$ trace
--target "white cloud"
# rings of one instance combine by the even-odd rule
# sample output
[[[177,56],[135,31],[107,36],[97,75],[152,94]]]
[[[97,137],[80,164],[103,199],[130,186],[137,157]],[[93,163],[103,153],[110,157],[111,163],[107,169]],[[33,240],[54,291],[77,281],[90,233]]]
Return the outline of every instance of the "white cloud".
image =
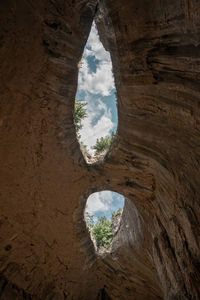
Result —
[[[79,91],[84,91],[96,94],[102,94],[102,96],[109,96],[114,88],[114,82],[111,68],[110,63],[109,63],[102,61],[98,64],[97,68],[95,73],[91,73],[88,66],[87,61],[83,58],[83,63],[79,73],[79,83],[78,81],[79,87]]]
[[[104,214],[107,218],[111,219],[112,215],[113,212],[118,210],[119,208],[123,208],[124,204],[124,197],[121,195],[117,193],[109,191],[103,191],[101,192],[97,192],[92,194],[88,197],[85,212],[87,212],[94,217],[94,221],[96,222],[97,221],[99,216],[103,216]]]
[[[91,215],[95,215],[98,212],[103,212],[110,211],[111,209],[112,204],[113,200],[113,193],[110,191],[102,191],[104,192],[99,192],[91,194],[88,199],[87,202],[86,211],[90,213]]]
[[[112,70],[112,65],[109,52],[105,50],[101,42],[100,42],[96,27],[94,23],[93,23],[89,38],[85,48],[82,61],[82,65],[79,70],[78,87],[79,92],[84,91],[96,94],[102,94],[102,96],[108,96],[112,93],[110,92],[115,88],[114,84],[114,80]],[[94,56],[96,60],[99,60],[99,64],[97,66],[96,72],[91,73],[87,61],[87,56]]]
[[[110,55],[108,51],[105,51],[105,50],[101,42],[100,41],[97,29],[95,23],[93,22],[91,30],[87,43],[86,48],[87,46],[86,51],[87,55],[93,55],[97,58],[95,59],[106,61],[110,61]]]
[[[84,93],[84,99],[88,104],[86,108],[87,110],[87,116],[82,122],[83,127],[79,132],[81,137],[80,139],[88,148],[88,152],[94,155],[94,151],[90,148],[96,144],[96,140],[109,135],[115,126],[114,122],[112,120],[112,115],[106,104],[101,100],[105,96],[109,96],[114,88],[114,83],[112,71],[112,66],[109,52],[105,51],[101,42],[100,42],[96,27],[97,26],[93,23],[89,38],[84,51],[82,62],[79,72],[78,85],[78,89],[77,93]],[[94,62],[93,63],[89,62],[89,65],[87,59],[90,55],[95,57],[94,61],[98,60],[98,63]],[[96,72],[91,72],[91,66],[96,67]]]
[[[83,127],[79,133],[81,137],[80,140],[88,147],[88,151],[92,154],[95,152],[90,148],[96,144],[96,140],[106,136],[114,129],[115,125],[112,120],[112,115],[110,110],[107,105],[103,102],[102,97],[111,95],[112,90],[115,88],[112,70],[112,66],[109,52],[105,51],[101,42],[100,41],[95,24],[93,23],[91,31],[84,52],[81,66],[79,70],[78,87],[77,94],[84,95],[84,100],[88,103],[87,108],[87,117],[82,122]],[[123,207],[123,200],[120,205],[120,195],[116,196],[116,194],[110,191],[106,191],[102,192],[98,192],[93,194],[88,198],[87,203],[86,211],[93,215],[96,222],[97,218],[96,214],[100,213],[104,213],[108,215],[119,207]],[[92,73],[92,67],[97,70]],[[92,56],[96,59],[91,59]]]
[[[114,127],[114,124],[111,119],[111,114],[110,110],[108,110],[107,106],[99,99],[100,100],[96,100],[97,104],[95,108],[89,105],[87,112],[87,116],[83,121],[82,123],[83,127],[80,131],[81,138],[80,139],[84,144],[88,146],[88,151],[92,154],[94,154],[94,150],[90,148],[96,144],[97,137],[99,139],[106,136],[110,134]],[[98,113],[99,112],[100,112],[103,111],[103,113],[101,117],[100,117],[95,125],[92,124],[92,122]]]

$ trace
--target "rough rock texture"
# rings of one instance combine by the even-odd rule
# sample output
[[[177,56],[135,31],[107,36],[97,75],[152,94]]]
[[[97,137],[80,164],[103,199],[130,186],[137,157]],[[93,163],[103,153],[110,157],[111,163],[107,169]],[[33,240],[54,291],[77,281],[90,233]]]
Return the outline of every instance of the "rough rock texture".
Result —
[[[111,0],[101,0],[98,6],[96,0],[46,0],[42,1],[24,0],[3,0],[0,4],[0,47],[1,67],[0,104],[1,197],[0,220],[0,299],[10,300],[15,299],[82,299],[200,299],[200,259],[199,252],[200,234],[199,223],[200,209],[199,205],[200,189],[199,181],[200,147],[200,92],[200,3],[196,0],[137,0],[133,1]],[[77,83],[78,65],[94,16],[97,22],[102,41],[111,54],[117,90],[119,117],[118,136],[104,162],[88,165],[81,154],[73,123],[73,108]],[[83,219],[83,213],[86,200],[91,192],[109,189],[123,194],[127,199],[119,232],[115,237],[111,253],[101,256],[96,254]]]
[[[114,216],[112,214],[112,224],[111,224],[113,239],[115,235],[117,235],[118,232],[120,227],[121,221],[121,214],[122,216],[121,212],[117,212]]]

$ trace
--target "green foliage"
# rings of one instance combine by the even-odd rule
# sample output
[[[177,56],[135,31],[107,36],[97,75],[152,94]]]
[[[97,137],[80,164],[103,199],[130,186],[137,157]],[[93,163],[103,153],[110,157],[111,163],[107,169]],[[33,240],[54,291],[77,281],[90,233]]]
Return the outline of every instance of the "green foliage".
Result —
[[[92,233],[95,238],[97,247],[103,246],[103,247],[107,248],[111,245],[112,239],[112,232],[111,221],[110,221],[105,217],[107,216],[102,216],[104,217],[99,217],[97,222],[96,224],[92,226]]]
[[[124,209],[120,208],[118,210],[112,213],[112,220],[110,221],[106,216],[100,217],[98,217],[98,219],[96,223],[94,221],[94,217],[90,214],[87,212],[85,212],[85,218],[86,222],[90,229],[94,238],[95,238],[97,247],[100,248],[98,247],[102,246],[108,249],[112,242],[112,223],[114,219],[117,215],[120,215],[121,216],[123,210]]]
[[[89,227],[92,228],[94,225],[94,219],[92,215],[91,215],[87,212],[85,212],[85,219]]]
[[[80,141],[80,137],[81,137],[79,133],[80,130],[83,126],[81,122],[87,115],[85,106],[87,105],[87,102],[81,102],[80,100],[76,99],[75,101],[74,114],[74,118],[75,126],[76,130],[80,145],[81,148],[83,153],[87,153],[87,146],[82,143],[84,142]]]
[[[86,107],[87,103],[85,102],[79,102],[81,101],[76,99],[75,101],[74,114],[74,120],[77,134],[80,139],[80,136],[78,134],[80,130],[82,127],[81,121],[87,116],[85,105]]]
[[[95,146],[91,147],[95,150],[95,154],[98,154],[105,150],[109,148],[115,136],[114,132],[112,130],[112,133],[110,137],[109,135],[104,138],[102,136],[99,141],[99,139],[97,139]]]
[[[81,137],[79,133],[80,129],[82,129],[83,125],[82,124],[82,120],[87,117],[86,107],[87,103],[77,99],[75,100],[74,115],[74,121],[77,134],[82,151],[86,153],[88,152],[87,150],[87,146],[82,143],[84,142],[80,141],[80,137]],[[97,139],[95,146],[91,147],[95,150],[95,154],[98,154],[105,150],[109,148],[115,136],[114,132],[112,132],[111,135],[106,136],[105,138],[101,137],[100,139],[101,140]]]

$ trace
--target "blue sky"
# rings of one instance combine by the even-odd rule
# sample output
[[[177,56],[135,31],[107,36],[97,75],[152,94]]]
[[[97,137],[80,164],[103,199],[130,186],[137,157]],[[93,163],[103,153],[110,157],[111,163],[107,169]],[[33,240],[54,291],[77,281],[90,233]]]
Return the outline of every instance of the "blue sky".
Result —
[[[84,119],[82,123],[83,127],[80,131],[81,138],[80,139],[87,147],[89,153],[94,154],[94,150],[90,147],[95,146],[97,138],[108,136],[112,131],[116,132],[118,120],[117,112],[114,80],[112,70],[112,65],[109,52],[106,52],[99,38],[95,23],[93,23],[89,37],[85,47],[79,71],[78,84],[78,88],[76,98],[87,102],[87,118]],[[104,216],[104,215],[110,219],[113,211],[115,211],[124,206],[124,197],[117,193],[109,191],[103,191],[91,194],[87,201],[86,211],[93,215],[96,222],[97,217]]]
[[[95,145],[97,138],[105,137],[107,135],[111,134],[112,130],[116,131],[118,119],[117,112],[114,80],[112,70],[112,65],[109,52],[105,50],[99,39],[95,23],[93,23],[87,43],[85,47],[79,71],[78,84],[78,88],[76,98],[87,102],[87,117],[82,121],[83,127],[80,131],[81,138],[79,139],[87,146],[89,154],[94,154],[94,150],[90,148]]]
[[[98,192],[91,194],[88,198],[86,206],[86,211],[93,215],[96,222],[97,218],[98,217],[105,216],[110,219],[111,219],[112,213],[120,208],[123,208],[124,204],[124,197],[121,195],[117,193],[109,191],[101,191],[103,192]]]

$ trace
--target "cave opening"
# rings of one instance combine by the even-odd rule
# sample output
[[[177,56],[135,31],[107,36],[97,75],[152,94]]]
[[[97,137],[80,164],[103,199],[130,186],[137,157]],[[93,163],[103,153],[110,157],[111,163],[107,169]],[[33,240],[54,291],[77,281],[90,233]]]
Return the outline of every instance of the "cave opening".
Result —
[[[112,191],[106,190],[105,191],[97,192],[91,194],[88,198],[86,204],[84,213],[84,217],[88,230],[89,230],[91,239],[94,244],[96,251],[100,253],[110,252],[112,246],[112,242],[114,237],[117,233],[119,229],[123,211],[125,199],[122,195]]]
[[[93,22],[87,42],[85,46],[82,58],[79,63],[78,68],[79,66],[78,84],[74,109],[74,118],[77,136],[81,150],[87,162],[93,162],[105,156],[116,135],[118,121],[118,117],[116,99],[116,91],[112,69],[112,64],[110,54],[104,47],[100,40],[95,22]]]

